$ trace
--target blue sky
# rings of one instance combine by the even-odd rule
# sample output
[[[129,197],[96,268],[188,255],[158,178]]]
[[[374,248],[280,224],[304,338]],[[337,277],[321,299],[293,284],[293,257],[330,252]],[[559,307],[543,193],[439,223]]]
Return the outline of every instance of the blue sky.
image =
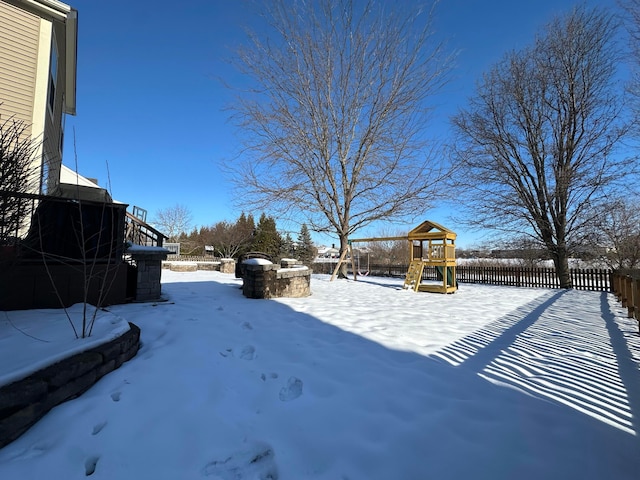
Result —
[[[97,178],[102,186],[108,187],[116,200],[148,209],[150,219],[160,209],[182,204],[192,210],[194,225],[209,225],[222,220],[235,220],[240,213],[232,206],[233,193],[220,168],[235,152],[234,128],[228,120],[229,112],[224,110],[234,95],[217,79],[222,78],[233,84],[241,80],[227,62],[233,46],[244,40],[244,25],[256,19],[245,2],[230,0],[186,0],[182,2],[114,0],[108,1],[76,0],[67,2],[79,11],[77,115],[66,119],[64,164],[77,170],[84,176]],[[436,31],[448,39],[449,49],[459,51],[453,80],[438,98],[433,126],[446,133],[448,117],[466,103],[479,76],[511,49],[518,49],[530,44],[539,28],[557,14],[567,11],[578,2],[567,0],[442,0],[437,10]],[[448,213],[440,209],[425,212],[425,218],[442,223],[459,234],[459,246],[469,246],[481,240],[477,233],[458,231],[448,218]],[[589,0],[586,5],[614,6],[614,0]],[[318,242],[331,243],[331,238],[315,237]],[[376,235],[376,231],[369,231],[356,236]],[[406,225],[407,231],[416,225]]]

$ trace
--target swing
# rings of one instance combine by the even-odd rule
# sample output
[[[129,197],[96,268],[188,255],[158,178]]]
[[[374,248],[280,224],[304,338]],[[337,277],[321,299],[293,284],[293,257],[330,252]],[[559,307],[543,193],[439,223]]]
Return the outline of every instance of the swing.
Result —
[[[369,253],[367,253],[367,271],[364,273],[361,272],[360,265],[360,257],[358,254],[358,275],[363,276],[368,276],[370,272],[369,259]]]

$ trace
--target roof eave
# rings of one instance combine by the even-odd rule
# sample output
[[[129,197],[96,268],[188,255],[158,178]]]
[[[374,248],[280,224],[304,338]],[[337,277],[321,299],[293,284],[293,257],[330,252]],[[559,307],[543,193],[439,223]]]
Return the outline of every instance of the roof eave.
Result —
[[[44,18],[62,22],[66,22],[67,17],[72,8],[68,5],[62,2],[55,0],[4,0],[10,3]]]

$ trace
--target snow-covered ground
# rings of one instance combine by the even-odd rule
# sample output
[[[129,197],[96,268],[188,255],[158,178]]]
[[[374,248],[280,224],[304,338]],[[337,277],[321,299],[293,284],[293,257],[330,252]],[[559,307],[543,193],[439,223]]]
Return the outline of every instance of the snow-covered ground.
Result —
[[[459,479],[636,479],[640,470],[640,339],[637,324],[605,293],[465,285],[453,296],[401,290],[402,280],[366,278],[359,281],[329,281],[329,276],[312,276],[312,297],[297,299],[259,300],[243,298],[238,280],[217,272],[180,273],[163,270],[163,291],[169,302],[115,306],[98,321],[113,324],[117,316],[141,327],[143,346],[135,358],[107,376],[79,398],[55,408],[17,441],[0,450],[0,478],[4,480],[93,478],[100,479],[332,480]],[[48,333],[34,328],[35,316],[8,312],[12,325],[0,314],[1,365],[13,362],[7,338],[25,337],[18,329],[46,341]],[[34,339],[20,339],[21,350],[38,352]]]

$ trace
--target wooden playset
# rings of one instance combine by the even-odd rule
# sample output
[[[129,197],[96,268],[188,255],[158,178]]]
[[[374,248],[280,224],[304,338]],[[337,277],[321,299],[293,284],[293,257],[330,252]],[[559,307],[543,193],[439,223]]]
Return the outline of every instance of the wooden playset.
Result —
[[[343,251],[331,278],[332,282],[337,275],[341,265],[346,262],[351,261],[354,278],[357,282],[357,273],[352,252],[352,243],[398,240],[404,240],[409,242],[409,265],[404,284],[404,288],[419,291],[441,293],[452,293],[457,290],[455,248],[455,240],[457,235],[452,231],[434,222],[425,221],[409,232],[407,236],[353,239],[348,241],[348,248]],[[422,282],[424,267],[435,267],[439,281]],[[347,255],[351,257],[347,261]]]

